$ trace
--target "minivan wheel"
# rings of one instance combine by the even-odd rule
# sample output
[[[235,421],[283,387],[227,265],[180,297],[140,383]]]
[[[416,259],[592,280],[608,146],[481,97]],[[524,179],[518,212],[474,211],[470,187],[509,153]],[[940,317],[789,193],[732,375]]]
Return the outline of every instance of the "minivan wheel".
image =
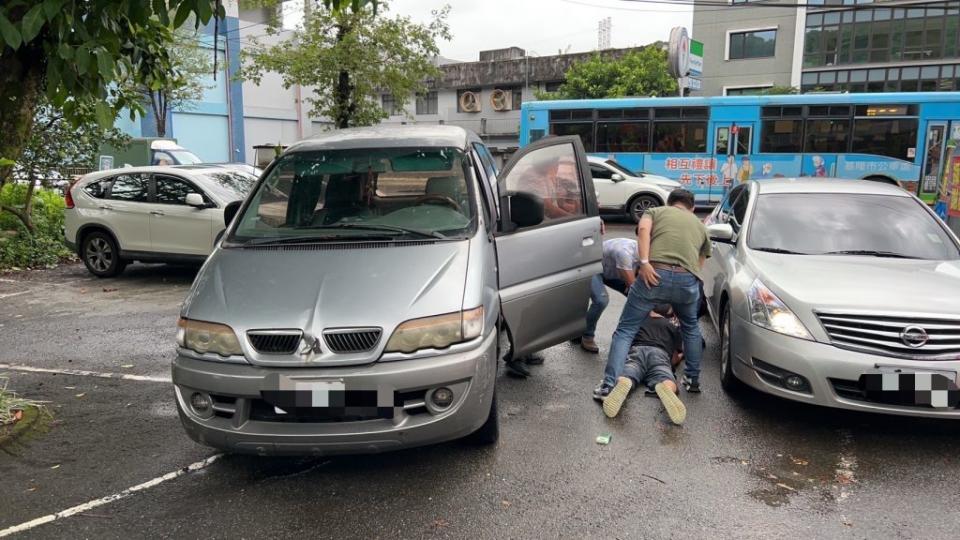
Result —
[[[655,197],[648,195],[640,195],[631,200],[628,206],[628,212],[631,218],[635,222],[639,222],[642,216],[648,209],[660,206],[660,201]]]
[[[720,349],[721,371],[721,385],[725,392],[731,395],[735,395],[742,391],[744,385],[736,376],[733,370],[732,365],[735,360],[732,358],[730,328],[731,315],[729,306],[725,306],[720,326]]]
[[[97,277],[103,278],[116,276],[124,270],[126,263],[120,259],[118,246],[111,236],[101,231],[95,231],[85,236],[81,248],[81,257],[88,270]]]
[[[487,420],[478,430],[467,436],[466,441],[472,444],[481,445],[491,445],[497,443],[499,436],[499,420],[497,412],[497,396],[495,391],[492,398],[490,411]]]

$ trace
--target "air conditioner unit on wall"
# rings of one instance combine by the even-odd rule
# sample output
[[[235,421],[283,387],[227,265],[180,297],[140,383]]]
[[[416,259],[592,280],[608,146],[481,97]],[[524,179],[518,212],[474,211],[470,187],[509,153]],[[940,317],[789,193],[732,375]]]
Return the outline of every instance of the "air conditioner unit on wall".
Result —
[[[474,113],[482,111],[479,92],[465,91],[459,95],[459,105],[461,111]]]
[[[491,95],[491,102],[492,108],[496,111],[508,111],[512,109],[512,92],[499,89],[495,89]]]

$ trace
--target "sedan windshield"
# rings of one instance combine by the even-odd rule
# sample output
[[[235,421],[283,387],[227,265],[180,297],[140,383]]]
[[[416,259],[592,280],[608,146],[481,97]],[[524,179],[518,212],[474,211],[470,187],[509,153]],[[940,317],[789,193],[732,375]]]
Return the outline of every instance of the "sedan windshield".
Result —
[[[466,180],[463,153],[455,148],[427,148],[349,149],[290,153],[280,158],[253,195],[231,239],[240,242],[262,243],[360,240],[384,237],[391,239],[439,239],[465,237],[473,226],[474,210],[470,186]]]
[[[847,255],[938,260],[960,260],[960,250],[938,221],[913,198],[887,195],[825,194],[802,193],[798,194],[762,194],[758,197],[755,212],[750,224],[748,246],[755,250],[806,255]]]

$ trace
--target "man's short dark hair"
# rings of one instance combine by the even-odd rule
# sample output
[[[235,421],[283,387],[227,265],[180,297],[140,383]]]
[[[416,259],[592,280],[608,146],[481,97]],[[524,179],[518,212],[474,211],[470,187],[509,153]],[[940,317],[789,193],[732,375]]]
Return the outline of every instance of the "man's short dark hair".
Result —
[[[667,204],[668,206],[672,206],[677,203],[679,203],[691,210],[695,209],[695,199],[694,195],[691,191],[681,188],[677,188],[670,193],[668,197]]]
[[[672,306],[669,304],[663,303],[665,304],[658,304],[653,308],[653,312],[664,317],[672,317]]]

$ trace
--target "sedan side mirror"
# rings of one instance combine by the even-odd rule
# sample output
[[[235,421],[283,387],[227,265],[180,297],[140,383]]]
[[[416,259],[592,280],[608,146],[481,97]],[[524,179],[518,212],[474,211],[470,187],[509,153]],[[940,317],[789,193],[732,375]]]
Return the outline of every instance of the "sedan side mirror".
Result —
[[[725,243],[732,243],[734,234],[732,226],[726,223],[718,223],[707,226],[707,230],[710,240]]]
[[[188,193],[185,199],[185,203],[189,206],[197,208],[205,208],[209,206],[201,194],[197,193]]]
[[[620,182],[624,180],[625,179],[622,175],[618,173],[614,173],[613,175],[612,173],[611,180],[614,182]]]
[[[244,201],[233,201],[226,205],[224,209],[224,224],[228,229],[232,221],[238,212],[243,202]]]
[[[542,198],[534,194],[526,192],[514,192],[508,194],[509,202],[510,219],[519,228],[536,226],[543,222],[544,218],[544,204]]]

